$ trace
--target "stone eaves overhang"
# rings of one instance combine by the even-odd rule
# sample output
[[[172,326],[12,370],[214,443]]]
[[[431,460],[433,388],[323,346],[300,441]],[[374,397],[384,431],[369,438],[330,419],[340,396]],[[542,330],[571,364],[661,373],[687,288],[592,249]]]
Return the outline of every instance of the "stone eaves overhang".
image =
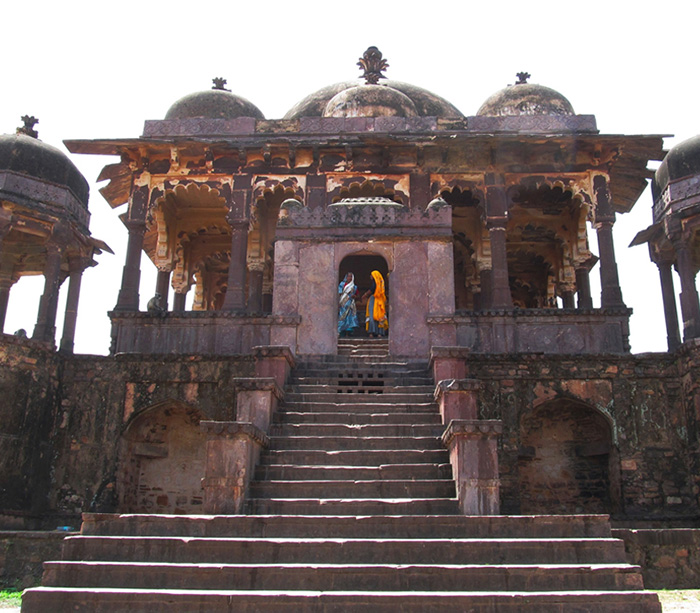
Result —
[[[302,118],[295,120],[256,120],[252,117],[230,120],[202,119],[146,121],[143,137],[132,139],[66,140],[65,145],[73,153],[122,156],[122,163],[105,167],[98,180],[122,178],[126,182],[126,165],[147,157],[169,156],[175,147],[181,157],[202,155],[205,151],[214,157],[230,152],[278,148],[296,151],[309,147],[317,152],[326,149],[380,146],[385,148],[414,146],[421,150],[423,159],[428,160],[427,153],[436,148],[442,151],[438,162],[417,163],[427,172],[464,172],[465,168],[451,168],[446,152],[457,150],[477,152],[473,172],[517,173],[584,172],[598,169],[610,175],[614,210],[619,213],[629,212],[654,174],[647,167],[648,161],[663,159],[663,135],[602,135],[597,132],[594,116],[467,117],[460,119],[380,117],[372,118]],[[290,164],[286,169],[269,164],[255,167],[255,172],[300,171],[314,166]],[[102,192],[113,206],[119,206],[108,197],[103,188]]]

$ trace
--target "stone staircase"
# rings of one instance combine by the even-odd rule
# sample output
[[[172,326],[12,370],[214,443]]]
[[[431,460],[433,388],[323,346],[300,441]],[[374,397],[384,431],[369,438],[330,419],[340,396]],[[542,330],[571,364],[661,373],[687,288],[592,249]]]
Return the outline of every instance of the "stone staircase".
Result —
[[[62,561],[45,563],[44,586],[25,592],[22,611],[158,612],[162,611],[241,612],[265,611],[356,612],[398,611],[419,612],[613,612],[660,613],[657,595],[643,591],[640,568],[625,563],[623,542],[612,538],[607,516],[459,516],[449,459],[439,440],[444,428],[432,397],[433,387],[426,365],[390,359],[385,339],[341,339],[338,355],[299,362],[286,389],[284,402],[270,431],[270,448],[264,452],[251,487],[246,516],[85,515],[81,536],[66,538]]]

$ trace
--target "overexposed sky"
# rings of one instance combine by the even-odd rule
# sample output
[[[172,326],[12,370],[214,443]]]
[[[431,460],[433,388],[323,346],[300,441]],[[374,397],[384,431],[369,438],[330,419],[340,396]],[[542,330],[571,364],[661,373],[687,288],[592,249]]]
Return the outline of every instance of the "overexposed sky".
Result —
[[[700,132],[697,105],[700,84],[695,70],[700,4],[688,1],[628,2],[503,1],[474,3],[467,1],[286,2],[271,0],[263,3],[154,1],[93,2],[66,0],[62,2],[5,2],[0,10],[4,53],[0,121],[0,133],[13,133],[24,113],[39,117],[39,138],[64,150],[63,139],[134,138],[142,133],[144,119],[162,119],[170,105],[185,94],[210,88],[212,77],[226,77],[228,88],[254,102],[269,119],[279,118],[302,97],[328,84],[360,77],[356,62],[368,46],[377,45],[389,62],[388,77],[422,86],[449,100],[467,116],[474,114],[486,97],[515,80],[516,71],[530,71],[531,80],[563,92],[579,114],[595,114],[601,133],[676,135],[666,140],[667,148]],[[111,157],[70,156],[91,184],[91,233],[111,245],[116,255],[99,255],[99,266],[84,273],[75,352],[105,354],[109,346],[109,321],[106,314],[116,303],[126,245],[126,230],[100,194],[95,180],[103,166],[117,160]],[[646,246],[626,249],[633,236],[651,223],[651,198],[648,189],[630,214],[619,216],[615,227],[616,247],[624,301],[636,311],[631,320],[633,352],[664,351],[666,340],[657,269],[650,263]],[[44,278],[22,279],[12,291],[5,331],[33,330]],[[143,304],[154,294],[155,274],[145,258],[140,292]],[[598,252],[595,236],[591,235],[591,250]],[[59,306],[58,339],[63,317]],[[591,280],[600,278],[597,266]]]

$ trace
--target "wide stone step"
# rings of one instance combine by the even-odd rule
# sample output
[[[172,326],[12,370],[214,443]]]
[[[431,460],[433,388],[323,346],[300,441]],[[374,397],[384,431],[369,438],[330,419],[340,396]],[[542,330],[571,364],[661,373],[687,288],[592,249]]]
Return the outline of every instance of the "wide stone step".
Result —
[[[23,598],[23,612],[34,613],[50,611],[54,613],[110,613],[127,611],[131,613],[164,613],[197,611],[211,613],[257,613],[264,611],[291,613],[375,613],[386,612],[431,613],[540,613],[547,611],[562,613],[619,613],[624,610],[639,613],[662,613],[656,593],[636,591],[516,592],[419,592],[413,591],[368,593],[360,592],[310,591],[293,592],[269,591],[149,590],[106,588],[63,588],[41,587],[25,591]]]
[[[246,515],[230,516],[130,514],[119,515],[86,513],[83,517],[82,535],[167,536],[188,536],[309,537],[330,537],[341,538],[362,536],[366,538],[512,538],[516,537],[531,538],[581,538],[585,537],[610,538],[611,532],[607,515],[551,515],[505,516],[426,515],[422,517],[388,516],[375,515],[354,517],[287,515]]]
[[[285,401],[298,403],[309,402],[326,402],[338,404],[357,399],[364,403],[430,403],[434,402],[433,393],[388,393],[379,389],[367,391],[344,391],[336,388],[336,391],[332,391],[321,393],[314,392],[302,393],[285,393]]]
[[[569,590],[643,590],[643,582],[639,567],[626,564],[606,565],[495,565],[459,564],[449,565],[313,564],[176,564],[121,562],[65,562],[46,562],[44,567],[43,586],[145,588],[169,589],[246,590],[263,589],[267,590],[382,591],[451,591],[458,585],[461,590],[488,591],[503,589],[522,591],[542,591],[558,589],[565,584]]]
[[[412,385],[400,386],[386,385],[380,388],[364,390],[364,392],[378,392],[381,394],[424,394],[432,397],[436,386],[430,385]],[[333,383],[326,385],[295,384],[291,383],[285,386],[286,396],[297,394],[312,394],[316,393],[320,394],[333,393],[337,393],[338,386]],[[340,393],[346,393],[347,389],[342,392]]]
[[[368,498],[372,499],[381,498],[451,498],[456,495],[454,480],[403,480],[360,480],[356,481],[346,480],[297,480],[259,481],[251,483],[250,490],[250,496],[257,499],[264,498],[289,498],[318,499],[319,494],[329,498]]]
[[[429,412],[397,413],[356,413],[335,411],[329,412],[315,411],[311,412],[281,410],[277,412],[274,419],[275,423],[323,423],[328,424],[333,423],[350,424],[441,424],[441,418],[439,414],[433,411]]]
[[[321,424],[314,423],[306,424],[291,424],[276,424],[271,427],[269,434],[274,437],[282,437],[286,436],[295,437],[376,437],[428,437],[439,438],[444,430],[444,426],[440,425],[424,424]]]
[[[351,436],[270,436],[270,450],[330,450],[334,451],[345,450],[437,450],[444,449],[441,440],[436,437],[410,437],[399,436],[395,437],[385,436],[372,437],[368,436],[359,437]]]
[[[348,396],[348,401],[336,403],[324,402],[285,402],[282,411],[307,412],[317,411],[326,412],[338,411],[343,412],[366,413],[381,413],[400,412],[404,413],[417,412],[436,412],[436,406],[433,402],[419,403],[406,403],[366,402],[362,399],[358,399],[356,395]]]
[[[297,466],[281,464],[283,465],[260,466],[256,469],[255,478],[259,480],[352,480],[372,480],[383,479],[387,480],[406,479],[449,479],[453,476],[450,464],[401,464],[378,466]]]
[[[443,464],[450,461],[446,450],[434,449],[430,450],[420,449],[407,450],[403,449],[391,450],[371,450],[363,449],[341,450],[314,450],[288,449],[286,450],[268,450],[261,455],[260,463],[264,465],[275,464],[306,465],[320,465],[381,466],[387,464],[409,464],[420,463]]]
[[[540,564],[587,564],[618,563],[626,559],[622,540],[612,539],[407,539],[234,538],[137,537],[75,536],[64,539],[63,560],[193,563],[231,563],[264,564],[273,561],[277,564],[297,563],[316,564],[529,564],[535,560]]]
[[[322,515],[354,516],[361,515],[411,515],[415,516],[432,515],[447,515],[459,513],[457,499],[438,498],[430,499],[426,498],[410,499],[403,498],[383,499],[347,498],[339,499],[261,498],[259,499],[250,499],[247,504],[249,513],[268,515],[286,513],[304,515]]]

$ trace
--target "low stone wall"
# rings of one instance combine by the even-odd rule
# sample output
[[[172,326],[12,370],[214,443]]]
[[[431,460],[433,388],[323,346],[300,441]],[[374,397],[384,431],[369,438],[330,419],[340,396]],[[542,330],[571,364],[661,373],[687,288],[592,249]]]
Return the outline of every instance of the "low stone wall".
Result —
[[[77,534],[72,532],[49,531],[0,531],[0,588],[25,589],[39,584],[43,573],[43,562],[47,560],[56,560],[61,558],[62,541],[68,535]]]
[[[681,528],[677,529],[612,529],[613,537],[623,539],[629,562],[642,566],[645,588],[650,589],[700,589],[700,529]]]

